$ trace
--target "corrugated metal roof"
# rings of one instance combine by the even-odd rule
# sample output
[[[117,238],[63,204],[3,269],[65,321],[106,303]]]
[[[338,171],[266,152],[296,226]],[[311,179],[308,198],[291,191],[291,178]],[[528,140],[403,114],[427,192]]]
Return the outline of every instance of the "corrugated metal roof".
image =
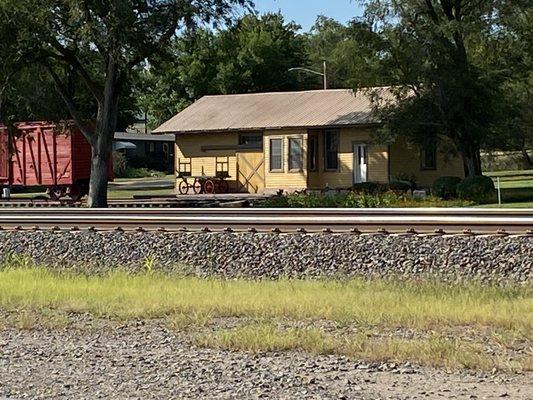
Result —
[[[361,90],[356,93],[349,89],[269,93],[205,96],[157,128],[151,133],[184,133],[241,130],[261,130],[265,129],[351,126],[378,122],[372,116],[372,94],[377,90],[381,95],[389,97],[390,93],[388,88],[374,88],[367,90]]]

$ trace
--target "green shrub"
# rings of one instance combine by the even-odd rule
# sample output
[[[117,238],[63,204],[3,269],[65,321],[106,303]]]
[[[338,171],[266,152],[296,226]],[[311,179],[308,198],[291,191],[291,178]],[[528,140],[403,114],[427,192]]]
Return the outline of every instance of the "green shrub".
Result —
[[[389,184],[389,188],[391,191],[398,192],[406,192],[414,189],[413,186],[412,182],[408,181],[405,181],[400,180],[396,181],[391,181]]]
[[[342,207],[349,208],[372,208],[389,207],[393,206],[403,200],[403,197],[393,192],[388,192],[380,194],[373,195],[367,194],[359,194],[354,192],[350,192],[344,199],[342,203]]]
[[[360,183],[357,183],[353,185],[352,190],[357,193],[370,194],[375,194],[379,193],[384,192],[386,188],[381,184],[374,182],[364,182]]]
[[[411,190],[415,190],[417,187],[416,180],[416,176],[411,174],[405,173],[399,173],[395,175],[394,175],[392,180],[394,181],[398,181],[409,182]]]
[[[123,153],[119,152],[113,152],[112,158],[113,162],[113,168],[115,176],[119,178],[123,176],[128,168],[128,164],[126,158]]]
[[[461,182],[461,178],[453,176],[444,176],[435,180],[433,184],[432,189],[433,194],[445,200],[450,199],[457,198],[457,185]]]
[[[341,200],[344,196],[333,193],[325,195],[318,193],[292,193],[289,194],[271,198],[261,202],[258,205],[262,207],[285,208],[333,208],[340,207]]]
[[[479,203],[489,202],[493,200],[495,189],[494,183],[491,178],[484,176],[475,176],[466,178],[457,185],[457,194],[459,198],[472,201]]]
[[[409,196],[389,191],[374,195],[352,192],[342,194],[331,192],[327,194],[321,193],[295,193],[258,201],[253,205],[257,207],[282,208],[356,208],[419,207],[465,207],[475,205],[471,201],[463,200],[443,200],[439,198],[430,196],[424,199],[416,199]]]

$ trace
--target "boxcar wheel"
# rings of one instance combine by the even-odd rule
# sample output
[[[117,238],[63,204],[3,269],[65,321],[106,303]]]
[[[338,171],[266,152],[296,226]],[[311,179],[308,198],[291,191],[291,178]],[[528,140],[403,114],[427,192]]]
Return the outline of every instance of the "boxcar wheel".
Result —
[[[187,182],[185,180],[181,180],[178,185],[178,189],[180,193],[180,194],[185,195],[187,194],[189,190],[189,186]]]
[[[48,189],[48,194],[51,200],[54,201],[59,201],[65,194],[65,189],[61,187],[52,187]]]
[[[83,192],[82,187],[78,184],[74,184],[69,188],[68,193],[68,195],[71,200],[75,202],[78,202],[83,196]]]

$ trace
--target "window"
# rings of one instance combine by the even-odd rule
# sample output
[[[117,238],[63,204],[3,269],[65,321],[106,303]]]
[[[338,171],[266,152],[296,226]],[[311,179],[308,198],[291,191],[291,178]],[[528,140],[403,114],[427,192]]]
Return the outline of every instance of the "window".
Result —
[[[169,148],[169,144],[167,143],[163,143],[162,148],[163,154],[166,161],[168,162],[169,158],[170,160]]]
[[[316,136],[309,136],[308,141],[308,170],[311,171],[317,171],[318,167],[318,137]]]
[[[270,139],[270,171],[283,171],[283,139],[279,138],[274,139]]]
[[[302,161],[302,138],[289,138],[289,171],[301,171],[303,162]]]
[[[155,151],[155,143],[153,142],[149,142],[145,143],[145,149],[146,153],[154,153]]]
[[[262,148],[263,144],[263,135],[261,134],[242,134],[240,135],[239,136],[239,145],[257,146],[258,148]]]
[[[336,130],[326,130],[325,133],[324,143],[325,147],[324,169],[327,171],[337,171],[339,167],[338,153],[339,151],[339,132]]]
[[[424,170],[436,170],[436,147],[434,144],[430,144],[421,149],[421,169]]]

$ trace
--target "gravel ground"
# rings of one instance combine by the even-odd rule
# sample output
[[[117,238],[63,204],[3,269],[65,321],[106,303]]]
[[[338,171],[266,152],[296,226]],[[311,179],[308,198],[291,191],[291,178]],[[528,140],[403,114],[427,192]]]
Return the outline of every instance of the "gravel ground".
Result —
[[[96,399],[103,398],[126,399],[253,399],[262,398],[285,399],[498,399],[530,399],[533,392],[533,374],[517,375],[469,373],[465,372],[447,373],[433,369],[391,364],[370,364],[352,361],[338,356],[313,356],[300,353],[272,353],[263,355],[198,348],[190,345],[186,335],[169,331],[162,322],[155,321],[130,323],[124,326],[116,322],[95,321],[86,316],[80,316],[76,322],[63,329],[47,329],[40,327],[30,330],[6,329],[0,330],[0,398],[15,399]]]
[[[67,232],[38,231],[34,232],[0,231],[0,261],[11,254],[25,254],[40,263],[61,268],[75,268],[85,273],[101,273],[119,266],[131,270],[141,270],[147,266],[164,271],[178,269],[182,272],[203,277],[212,276],[276,279],[283,276],[295,278],[334,277],[346,276],[381,277],[393,276],[411,279],[426,277],[448,281],[473,280],[492,283],[531,282],[533,267],[533,236],[497,236],[371,235],[327,234],[175,233]]]

